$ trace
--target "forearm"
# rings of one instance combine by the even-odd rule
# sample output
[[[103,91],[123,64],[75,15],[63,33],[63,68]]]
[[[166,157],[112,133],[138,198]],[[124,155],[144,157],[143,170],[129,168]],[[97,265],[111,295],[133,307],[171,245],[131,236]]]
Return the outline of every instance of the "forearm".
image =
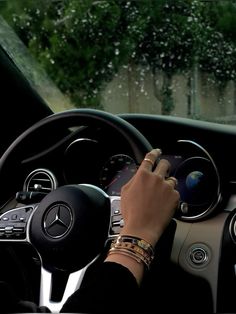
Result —
[[[115,253],[117,254],[107,256],[105,262],[115,262],[120,264],[128,269],[134,276],[136,280],[138,285],[140,285],[144,274],[145,269],[144,269],[145,267],[143,263],[138,263],[134,260],[128,256],[125,256],[118,253]]]
[[[139,288],[134,276],[132,274],[127,268],[118,263],[104,262],[96,268],[89,280],[84,280],[82,285],[67,301],[61,310],[61,312],[71,313],[69,312],[92,313],[119,313],[123,311],[121,307],[125,305],[121,301],[124,296],[128,297],[129,300],[134,300],[138,298]],[[126,302],[126,310],[130,313],[137,313],[139,309],[135,307],[132,303]]]

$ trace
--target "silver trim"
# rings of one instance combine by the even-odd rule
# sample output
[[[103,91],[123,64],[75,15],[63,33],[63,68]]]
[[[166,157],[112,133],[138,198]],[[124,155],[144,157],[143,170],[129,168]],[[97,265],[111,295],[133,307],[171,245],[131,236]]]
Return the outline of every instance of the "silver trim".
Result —
[[[181,215],[180,218],[186,221],[192,221],[197,220],[200,218],[206,217],[207,216],[211,213],[213,212],[213,211],[219,203],[221,199],[221,189],[220,178],[219,173],[214,161],[211,156],[206,149],[205,150],[202,146],[195,142],[190,140],[179,140],[176,142],[181,143],[188,143],[193,145],[199,148],[208,158],[212,164],[216,174],[217,180],[217,196],[216,198],[205,211],[197,215],[189,217],[187,216]]]
[[[109,196],[110,200],[111,211],[110,212],[110,222],[109,226],[108,237],[107,242],[111,239],[113,239],[117,237],[117,234],[110,234],[110,232],[109,232],[112,228],[112,219],[113,215],[112,208],[112,202],[115,200],[119,200],[120,202],[121,198],[120,196]],[[122,223],[122,228],[124,224],[124,220],[123,219],[119,222],[121,223],[117,226],[120,226],[120,228]],[[121,213],[121,209],[119,213],[120,215]]]
[[[65,153],[67,153],[67,150],[73,145],[78,142],[85,141],[91,142],[98,143],[98,141],[93,139],[87,138],[80,138],[78,139],[77,139],[70,143],[65,150]]]
[[[191,248],[189,252],[189,258],[192,263],[196,266],[205,266],[209,259],[209,256],[207,250],[200,246],[196,246],[198,247]],[[195,254],[196,252],[200,252],[203,253],[203,259],[199,260],[195,258]]]
[[[58,239],[62,237],[68,233],[72,225],[73,221],[73,217],[71,209],[69,207],[62,203],[58,203],[50,207],[45,213],[43,224],[43,228],[45,233],[50,237],[54,239]],[[62,233],[56,236],[51,235],[48,229],[55,224],[60,224],[64,226],[65,227],[65,231]],[[70,218],[70,221],[68,225],[61,219],[61,207],[67,210],[69,214]],[[56,208],[55,216],[54,217],[53,221],[51,221],[47,226],[47,219],[50,212],[55,209]]]
[[[84,276],[87,269],[98,257],[98,256],[89,263],[83,268],[77,271],[70,273],[68,280],[66,284],[62,299],[60,302],[54,302],[50,300],[51,293],[52,287],[52,273],[47,270],[43,267],[41,267],[41,274],[40,289],[39,306],[47,306],[53,314],[54,313],[59,313],[60,310],[68,298],[69,297],[79,288],[82,282]]]
[[[70,295],[72,295],[80,286],[82,282],[85,273],[87,269],[99,256],[98,255],[89,263],[83,268],[77,271],[70,273],[68,280],[66,284],[62,299],[60,302],[51,302],[50,298],[52,286],[52,273],[47,270],[42,266],[41,266],[40,292],[39,298],[40,306],[47,306],[52,313],[58,313]],[[34,213],[37,209],[38,204],[36,204],[34,208],[28,221],[26,233],[28,242],[31,243],[37,252],[41,263],[43,266],[43,260],[40,254],[33,245],[30,241],[29,232],[29,227]],[[84,186],[88,186],[97,190],[102,193],[105,197],[109,197],[103,190],[96,186],[89,184],[78,184]]]
[[[30,235],[28,234],[30,234],[29,230],[31,223],[31,222],[33,215],[37,209],[37,208],[39,205],[40,204],[36,204],[32,206],[34,207],[30,216],[28,220],[28,222],[26,228],[26,238],[27,240],[37,252],[39,256],[40,256],[38,252],[35,247],[30,240]]]
[[[48,181],[50,182],[51,188],[45,188],[39,191],[43,192],[47,192],[46,193],[50,192],[58,187],[58,183],[56,178],[54,174],[48,169],[44,168],[40,168],[33,170],[26,178],[24,182],[23,189],[23,191],[31,192],[29,190],[30,183],[32,179],[33,178],[41,174],[48,177]],[[35,188],[36,193],[37,192],[37,188]],[[42,179],[42,181],[44,180],[46,179]]]

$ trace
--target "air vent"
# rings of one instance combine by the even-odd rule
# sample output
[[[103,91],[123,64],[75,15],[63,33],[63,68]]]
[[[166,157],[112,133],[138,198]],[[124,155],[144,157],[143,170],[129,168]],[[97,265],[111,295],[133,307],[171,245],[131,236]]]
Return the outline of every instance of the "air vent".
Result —
[[[48,193],[57,188],[57,181],[53,173],[50,171],[46,169],[36,169],[29,174],[25,180],[23,190],[29,192],[35,191],[40,192]]]

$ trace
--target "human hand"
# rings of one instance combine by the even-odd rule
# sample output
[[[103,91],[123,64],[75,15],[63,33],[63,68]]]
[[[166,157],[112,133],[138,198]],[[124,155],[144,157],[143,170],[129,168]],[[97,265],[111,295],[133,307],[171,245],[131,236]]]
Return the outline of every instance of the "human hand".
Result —
[[[170,164],[166,159],[161,159],[158,163],[156,167],[152,169],[155,162],[161,153],[160,149],[154,149],[146,155],[134,177],[125,185],[122,187],[121,194],[121,210],[124,221],[124,226],[121,231],[121,235],[130,235],[142,238],[154,246],[164,231],[173,216],[179,201],[180,196],[178,191],[175,189],[177,180],[173,177],[168,180],[168,175]]]

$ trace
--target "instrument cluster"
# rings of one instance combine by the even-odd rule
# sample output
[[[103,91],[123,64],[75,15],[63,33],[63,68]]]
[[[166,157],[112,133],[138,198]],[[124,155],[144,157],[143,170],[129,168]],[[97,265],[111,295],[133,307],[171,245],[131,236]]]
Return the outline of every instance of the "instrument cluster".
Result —
[[[169,160],[171,164],[170,175],[176,177],[178,181],[177,189],[181,197],[181,205],[178,211],[179,218],[186,220],[197,220],[208,215],[214,210],[220,199],[220,181],[218,172],[215,164],[213,160],[206,150],[201,146],[194,142],[186,140],[179,140],[170,151],[166,150],[161,157]],[[98,141],[85,138],[74,141],[68,146],[65,152],[64,163],[64,176],[67,184],[72,184],[87,183],[94,184],[100,187],[110,196],[120,196],[121,187],[131,179],[136,172],[139,166],[134,159],[129,153],[115,150],[114,154],[108,155],[99,145]]]
[[[221,192],[220,179],[218,171],[214,161],[206,149],[194,142],[187,140],[179,140],[169,148],[163,149],[163,153],[160,158],[164,158],[170,161],[171,167],[169,175],[177,178],[178,182],[176,189],[180,192],[180,200],[179,207],[176,212],[176,216],[180,219],[185,220],[196,221],[204,218],[211,214],[217,206],[221,198]],[[111,145],[108,149],[97,140],[86,138],[79,138],[69,144],[65,150],[62,162],[63,173],[61,182],[51,170],[50,175],[54,177],[55,182],[58,182],[58,186],[66,184],[92,184],[104,190],[109,196],[119,198],[121,193],[121,189],[135,174],[139,166],[131,152],[123,147],[121,150],[119,145],[115,148]],[[38,192],[37,186],[41,186],[47,189],[45,182],[50,181],[50,178],[42,178],[42,169],[38,168],[33,171],[25,180],[29,186],[33,186],[32,188],[23,190],[31,192],[34,191]]]

